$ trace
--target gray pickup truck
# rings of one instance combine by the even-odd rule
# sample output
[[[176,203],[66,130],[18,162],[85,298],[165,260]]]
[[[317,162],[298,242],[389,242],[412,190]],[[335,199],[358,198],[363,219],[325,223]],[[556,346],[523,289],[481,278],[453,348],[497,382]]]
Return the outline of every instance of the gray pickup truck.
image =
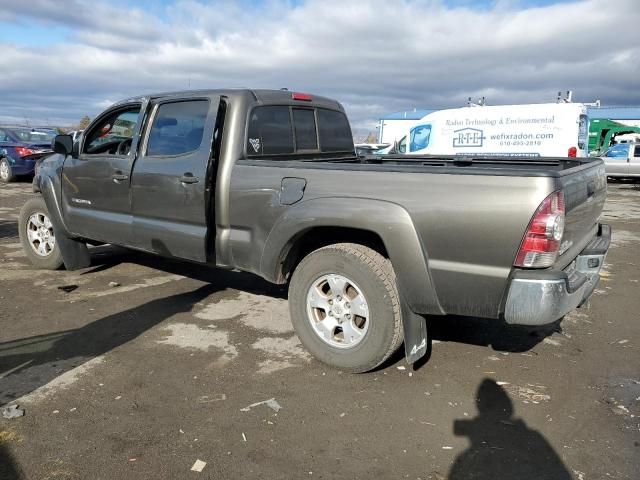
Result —
[[[208,90],[158,94],[128,99],[112,106],[94,120],[77,143],[68,136],[57,136],[52,145],[56,154],[42,161],[34,180],[34,189],[42,194],[26,202],[20,216],[19,231],[24,250],[36,267],[77,269],[90,266],[89,244],[107,243],[224,268],[252,272],[275,284],[289,284],[290,317],[302,344],[323,363],[355,372],[367,371],[379,365],[404,343],[407,360],[412,363],[427,352],[426,316],[464,315],[502,320],[512,324],[537,325],[553,322],[585,302],[594,289],[610,242],[610,228],[598,222],[606,196],[606,175],[601,159],[540,158],[535,159],[452,157],[356,156],[350,126],[340,103],[326,98],[285,91],[247,90]]]

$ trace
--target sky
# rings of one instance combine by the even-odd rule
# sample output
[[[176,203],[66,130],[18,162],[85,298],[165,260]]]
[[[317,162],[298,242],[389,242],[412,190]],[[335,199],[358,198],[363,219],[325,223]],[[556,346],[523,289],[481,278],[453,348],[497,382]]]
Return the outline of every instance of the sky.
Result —
[[[574,101],[591,102],[600,99],[604,105],[640,105],[640,0],[356,0],[244,0],[234,1],[174,0],[125,1],[121,0],[0,0],[0,122],[71,126],[86,114],[92,117],[117,100],[146,93],[193,88],[283,88],[333,97],[343,103],[356,133],[374,132],[379,117],[401,110],[463,106],[468,98],[486,97],[487,105],[554,102],[558,91],[573,90]]]

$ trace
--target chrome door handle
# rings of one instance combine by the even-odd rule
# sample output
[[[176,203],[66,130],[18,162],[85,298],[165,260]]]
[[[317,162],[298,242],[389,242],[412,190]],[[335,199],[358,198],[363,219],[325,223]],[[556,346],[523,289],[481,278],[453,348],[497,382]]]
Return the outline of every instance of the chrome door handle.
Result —
[[[179,179],[181,183],[186,184],[194,184],[199,182],[199,178],[194,176],[190,173],[186,173]]]
[[[128,175],[120,173],[114,173],[112,176],[113,180],[116,182],[127,180],[129,177]]]

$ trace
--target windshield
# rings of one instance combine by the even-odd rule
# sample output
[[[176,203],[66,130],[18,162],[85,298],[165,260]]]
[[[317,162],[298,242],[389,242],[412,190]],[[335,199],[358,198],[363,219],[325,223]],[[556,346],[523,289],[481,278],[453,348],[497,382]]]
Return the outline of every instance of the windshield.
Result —
[[[430,137],[431,131],[431,125],[429,124],[415,126],[410,132],[410,151],[412,152],[422,150],[427,148],[429,144]]]
[[[27,142],[50,143],[56,135],[54,131],[49,131],[29,129],[15,129],[13,131],[18,139],[21,141]]]
[[[626,144],[618,144],[608,149],[605,155],[606,157],[621,158],[626,158],[628,155],[629,146]]]

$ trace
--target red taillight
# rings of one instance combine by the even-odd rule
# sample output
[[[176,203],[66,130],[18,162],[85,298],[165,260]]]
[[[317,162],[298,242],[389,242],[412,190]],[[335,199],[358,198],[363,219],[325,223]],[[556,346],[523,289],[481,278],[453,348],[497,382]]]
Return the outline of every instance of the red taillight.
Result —
[[[573,158],[577,157],[577,148],[574,146],[573,146],[568,149],[568,157]]]
[[[564,231],[565,207],[563,193],[558,191],[551,194],[541,204],[534,215],[528,227],[513,266],[531,268],[544,268],[553,265],[557,257]]]
[[[18,156],[23,157],[30,155],[31,155],[35,152],[34,151],[28,148],[24,147],[15,147],[15,150],[18,155]]]
[[[310,94],[302,93],[292,93],[292,98],[293,100],[306,101],[312,101],[312,97]]]

